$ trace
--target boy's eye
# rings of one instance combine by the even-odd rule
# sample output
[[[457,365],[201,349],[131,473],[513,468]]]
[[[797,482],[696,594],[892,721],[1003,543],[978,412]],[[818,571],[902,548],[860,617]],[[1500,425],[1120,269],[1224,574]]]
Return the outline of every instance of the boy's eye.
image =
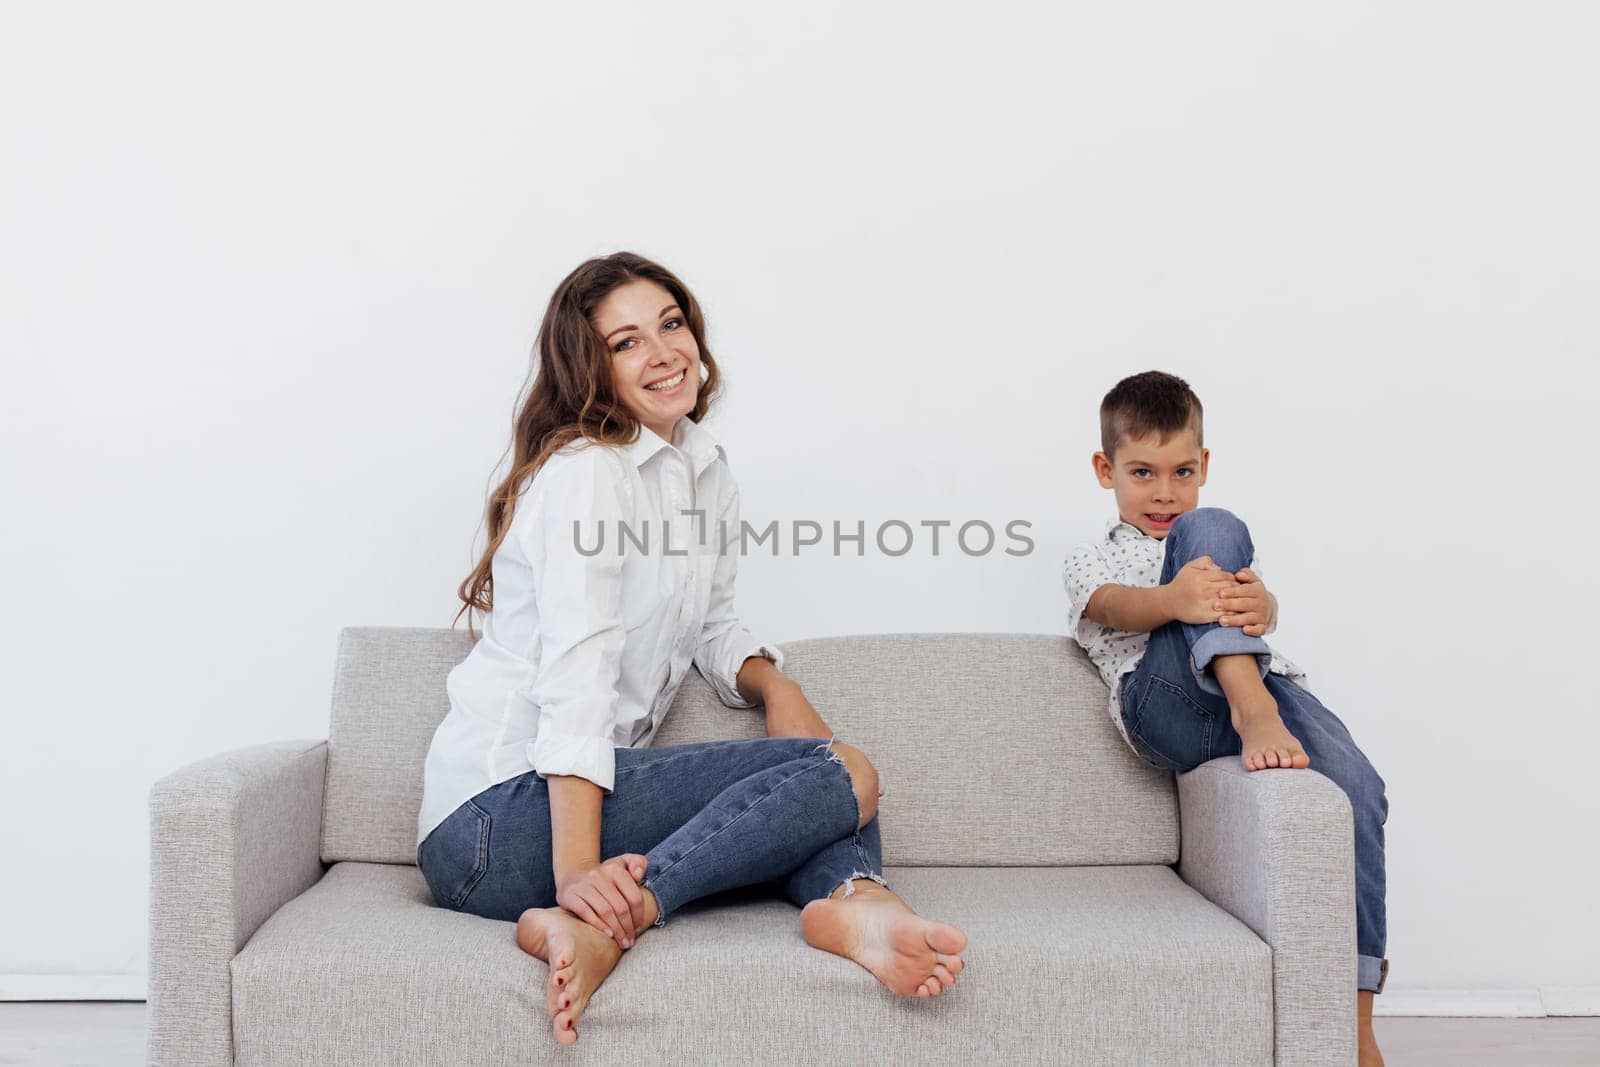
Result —
[[[1187,467],[1178,468],[1177,474],[1182,477],[1187,477],[1192,471],[1192,469]]]
[[[1144,468],[1137,468],[1132,473],[1135,478],[1143,478],[1149,475],[1150,471]]]

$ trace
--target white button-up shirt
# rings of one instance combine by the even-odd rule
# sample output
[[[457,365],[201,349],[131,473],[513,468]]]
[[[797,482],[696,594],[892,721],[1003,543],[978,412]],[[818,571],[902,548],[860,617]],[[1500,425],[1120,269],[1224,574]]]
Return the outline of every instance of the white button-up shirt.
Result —
[[[671,445],[646,428],[630,446],[608,447],[581,440],[553,454],[521,489],[508,532],[492,559],[493,605],[474,649],[448,674],[449,713],[437,729],[426,758],[418,843],[463,802],[490,786],[524,773],[582,776],[610,792],[614,783],[614,748],[645,746],[652,740],[692,662],[728,707],[751,708],[737,690],[736,677],[745,658],[760,654],[782,666],[781,652],[756,641],[734,613],[734,586],[740,543],[739,493],[721,447],[706,430],[685,416],[676,424]]]
[[[1149,633],[1117,630],[1094,621],[1083,612],[1092,594],[1103,585],[1112,584],[1141,588],[1158,587],[1165,560],[1167,540],[1151,537],[1119,518],[1109,521],[1102,537],[1075,547],[1064,562],[1064,581],[1069,601],[1068,630],[1088,654],[1110,690],[1109,712],[1119,733],[1127,740],[1120,705],[1120,684],[1124,676],[1136,669],[1148,646]],[[1290,661],[1273,650],[1269,670],[1304,685],[1307,676]],[[1259,559],[1254,558],[1248,568],[1261,578]]]

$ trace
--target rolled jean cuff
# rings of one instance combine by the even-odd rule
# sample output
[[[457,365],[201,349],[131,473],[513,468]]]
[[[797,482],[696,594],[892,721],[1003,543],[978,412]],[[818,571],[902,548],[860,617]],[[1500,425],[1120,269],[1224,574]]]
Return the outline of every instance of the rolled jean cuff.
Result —
[[[1363,955],[1359,955],[1358,960],[1357,989],[1381,994],[1386,981],[1389,968],[1388,959]]]
[[[1265,678],[1269,671],[1271,660],[1271,650],[1264,640],[1245,634],[1241,628],[1218,626],[1201,635],[1191,646],[1191,669],[1198,685],[1204,691],[1217,696],[1225,696],[1213,673],[1208,670],[1212,660],[1219,656],[1243,654],[1256,656],[1261,676]]]

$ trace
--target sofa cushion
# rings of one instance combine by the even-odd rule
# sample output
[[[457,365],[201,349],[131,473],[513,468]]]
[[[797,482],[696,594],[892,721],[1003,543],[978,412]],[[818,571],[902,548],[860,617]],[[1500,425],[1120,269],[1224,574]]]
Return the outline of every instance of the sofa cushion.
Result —
[[[977,1062],[1269,1064],[1272,1056],[1271,953],[1263,941],[1160,866],[1049,868],[889,868],[888,883],[926,914],[962,925],[970,937],[966,968],[954,989],[934,1000],[898,999],[851,962],[806,947],[792,904],[747,893],[691,905],[642,938],[590,1004],[573,1051],[557,1049],[542,1003],[546,968],[514,945],[514,925],[435,908],[414,866],[342,863],[265,923],[232,963],[234,1034],[238,1063],[529,1063],[631,1063],[667,1060],[701,1063]]]
[[[1059,635],[917,634],[825,638],[785,643],[786,666],[841,738],[862,748],[878,767],[886,795],[879,811],[886,862],[915,865],[1037,865],[1173,863],[1179,852],[1174,776],[1145,765],[1129,751],[1108,719],[1104,684],[1077,645]],[[471,648],[466,632],[354,627],[341,634],[335,677],[323,829],[323,860],[412,863],[426,749],[446,710],[445,675]],[[656,740],[657,745],[763,735],[761,712],[725,708],[697,673],[689,674]]]

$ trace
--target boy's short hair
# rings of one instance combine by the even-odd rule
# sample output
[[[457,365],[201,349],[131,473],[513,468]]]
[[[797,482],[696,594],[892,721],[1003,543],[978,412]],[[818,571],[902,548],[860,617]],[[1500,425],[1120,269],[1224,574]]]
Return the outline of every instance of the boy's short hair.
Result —
[[[1157,371],[1148,371],[1125,378],[1116,384],[1105,396],[1100,406],[1102,450],[1108,458],[1112,456],[1116,445],[1124,436],[1135,439],[1154,433],[1160,435],[1163,442],[1173,434],[1192,427],[1198,442],[1203,443],[1203,411],[1201,402],[1185,381],[1173,375]]]

